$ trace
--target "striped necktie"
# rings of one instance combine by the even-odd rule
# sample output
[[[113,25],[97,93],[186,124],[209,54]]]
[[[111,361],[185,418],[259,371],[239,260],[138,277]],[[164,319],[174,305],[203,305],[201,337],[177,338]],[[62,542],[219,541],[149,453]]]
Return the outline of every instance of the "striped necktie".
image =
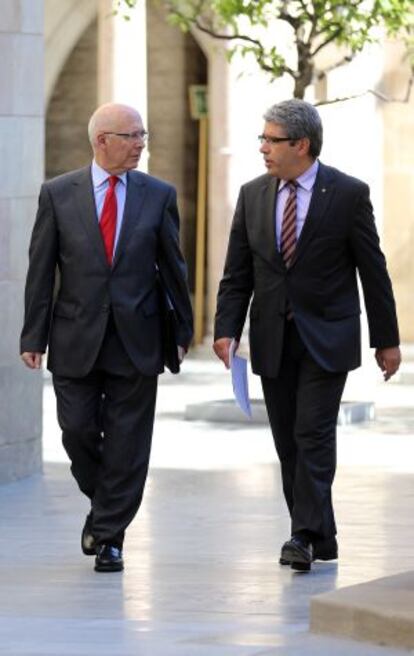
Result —
[[[297,185],[296,181],[288,181],[287,186],[289,190],[289,195],[286,201],[283,213],[281,233],[281,238],[280,247],[283,260],[287,268],[290,266],[291,261],[296,245],[296,218],[297,198],[296,194],[297,190]],[[286,319],[290,321],[293,317],[293,313],[291,304],[288,298],[286,300]]]
[[[296,195],[297,189],[297,185],[296,181],[288,181],[286,186],[289,190],[289,195],[286,201],[283,213],[281,232],[280,248],[283,260],[286,266],[289,268],[296,245],[296,215],[297,199]]]

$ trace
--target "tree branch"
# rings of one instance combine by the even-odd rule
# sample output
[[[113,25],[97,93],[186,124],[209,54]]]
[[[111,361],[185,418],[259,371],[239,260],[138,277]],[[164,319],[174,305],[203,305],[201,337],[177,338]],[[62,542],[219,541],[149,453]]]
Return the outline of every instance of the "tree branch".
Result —
[[[407,89],[404,98],[389,97],[382,93],[372,89],[368,89],[361,93],[339,98],[329,100],[325,100],[315,103],[315,106],[319,106],[337,103],[361,97],[368,94],[372,94],[373,95],[384,102],[391,103],[400,103],[404,104],[409,102],[412,90],[414,83],[414,70],[408,81],[407,85]]]
[[[303,11],[303,12],[308,18],[312,23],[315,16],[315,15],[310,12],[304,0],[299,0],[299,3]]]
[[[315,57],[318,52],[325,47],[331,42],[336,40],[341,33],[343,28],[339,27],[338,28],[338,29],[334,32],[324,41],[312,52],[310,54],[311,58]]]
[[[258,59],[260,67],[265,71],[270,73],[274,73],[274,68],[265,62],[265,51],[263,46],[260,41],[244,34],[222,34],[218,33],[213,29],[203,25],[198,18],[194,18],[193,21],[194,25],[202,32],[216,39],[223,40],[241,40],[250,43],[258,49]],[[280,67],[281,73],[286,73],[296,80],[297,74],[289,67],[285,65]]]
[[[299,21],[286,12],[281,12],[278,17],[278,20],[281,20],[287,22],[295,31],[299,26]]]
[[[326,67],[317,74],[317,78],[319,79],[323,78],[326,74],[351,62],[355,57],[355,53],[352,53],[352,54],[344,56],[342,59],[331,65]]]

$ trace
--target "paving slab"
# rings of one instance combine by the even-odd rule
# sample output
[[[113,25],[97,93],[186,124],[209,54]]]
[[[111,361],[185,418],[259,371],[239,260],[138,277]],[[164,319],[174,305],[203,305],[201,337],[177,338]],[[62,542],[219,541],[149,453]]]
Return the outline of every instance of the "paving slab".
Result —
[[[341,558],[338,563],[316,563],[310,575],[301,575],[277,564],[278,550],[288,531],[288,519],[283,506],[277,465],[257,464],[250,468],[200,470],[157,468],[152,469],[143,508],[129,529],[125,547],[125,573],[103,574],[93,572],[93,559],[80,553],[80,531],[87,508],[71,479],[66,464],[46,464],[44,475],[0,487],[0,522],[4,529],[0,538],[0,654],[11,656],[220,656],[298,655],[339,656],[400,656],[402,651],[309,633],[309,605],[313,596],[384,573],[398,571],[393,542],[384,532],[385,523],[393,535],[395,517],[387,511],[387,498],[378,505],[384,520],[377,526],[378,517],[372,517],[373,528],[367,536],[363,529],[365,513],[370,515],[372,500],[356,515],[355,489],[376,495],[379,488],[396,489],[397,477],[386,479],[377,471],[353,473],[345,467],[339,474],[338,481]],[[409,512],[408,479],[398,474],[401,496],[400,505],[406,519]],[[400,547],[399,553],[414,570],[414,555]],[[376,543],[376,551],[367,563],[357,553],[370,553]]]
[[[412,571],[344,588],[314,597],[311,601],[310,629],[316,633],[324,633],[335,634],[385,645],[405,648],[414,650],[414,572]]]
[[[333,491],[339,531],[340,561],[315,564],[310,575],[297,574],[277,563],[280,546],[290,532],[280,481],[280,473],[268,427],[183,421],[186,404],[216,398],[228,398],[232,387],[227,373],[213,361],[187,360],[182,376],[163,376],[160,386],[150,474],[142,508],[127,533],[125,548],[125,573],[101,574],[93,572],[93,560],[80,552],[80,532],[88,507],[72,480],[56,422],[53,392],[47,379],[44,394],[44,474],[0,487],[0,655],[10,656],[333,656],[401,656],[408,651],[336,636],[309,633],[310,602],[314,596],[414,570],[413,414],[409,412],[409,388],[388,387],[375,395],[377,417],[371,424],[338,428],[338,473]]]

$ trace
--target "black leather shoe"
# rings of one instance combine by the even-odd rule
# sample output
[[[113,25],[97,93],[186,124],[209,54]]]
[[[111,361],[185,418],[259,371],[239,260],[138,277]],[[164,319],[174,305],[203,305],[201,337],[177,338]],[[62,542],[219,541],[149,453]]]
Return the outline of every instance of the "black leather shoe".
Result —
[[[313,550],[313,560],[324,560],[322,561],[335,560],[338,558],[338,545],[335,537],[331,537],[331,538],[316,540],[312,542]],[[292,559],[291,539],[282,546],[279,562],[282,565],[291,565]]]
[[[100,572],[113,572],[122,571],[124,568],[124,564],[122,556],[122,550],[112,545],[104,544],[97,547],[97,553],[95,561],[95,571]]]
[[[314,560],[321,560],[325,561],[332,560],[336,560],[338,557],[338,545],[335,536],[330,538],[313,541],[313,553]]]
[[[300,571],[309,571],[311,568],[311,564],[313,560],[313,549],[311,543],[297,536],[293,536],[290,540],[284,543],[282,547],[279,563],[283,565],[290,565],[293,570]]]
[[[96,555],[96,550],[95,539],[91,532],[92,522],[92,511],[87,516],[85,522],[82,532],[81,537],[81,547],[84,554],[89,556]]]

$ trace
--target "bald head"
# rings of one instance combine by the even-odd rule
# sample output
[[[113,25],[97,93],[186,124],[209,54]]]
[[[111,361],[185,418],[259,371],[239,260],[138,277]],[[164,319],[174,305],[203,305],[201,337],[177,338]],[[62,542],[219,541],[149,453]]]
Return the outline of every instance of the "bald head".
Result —
[[[99,133],[110,132],[117,132],[120,124],[129,119],[136,120],[143,123],[139,112],[130,106],[118,103],[106,103],[97,108],[90,118],[88,126],[88,134],[93,150]]]
[[[112,175],[118,175],[132,169],[136,168],[142,151],[145,146],[145,139],[146,133],[143,126],[141,117],[137,110],[127,105],[116,103],[109,103],[98,107],[89,120],[88,133],[96,162],[105,170]]]

